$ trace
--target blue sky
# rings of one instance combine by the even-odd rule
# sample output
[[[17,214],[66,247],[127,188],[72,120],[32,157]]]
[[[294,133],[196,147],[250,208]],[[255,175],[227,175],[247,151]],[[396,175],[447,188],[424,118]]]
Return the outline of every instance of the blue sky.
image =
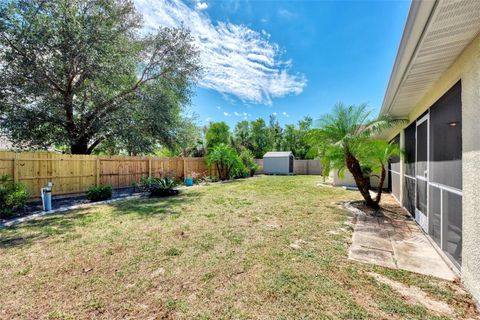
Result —
[[[204,77],[199,83],[189,110],[197,115],[199,124],[205,124],[211,121],[225,121],[233,128],[235,123],[244,119],[253,120],[261,116],[267,120],[270,114],[275,113],[281,124],[294,123],[308,115],[316,119],[321,115],[328,112],[338,100],[348,104],[369,103],[373,109],[379,110],[392,68],[411,1],[331,1],[175,0],[135,0],[137,7],[144,16],[145,28],[152,31],[160,26],[185,26],[191,30],[201,52],[201,59],[205,69]]]

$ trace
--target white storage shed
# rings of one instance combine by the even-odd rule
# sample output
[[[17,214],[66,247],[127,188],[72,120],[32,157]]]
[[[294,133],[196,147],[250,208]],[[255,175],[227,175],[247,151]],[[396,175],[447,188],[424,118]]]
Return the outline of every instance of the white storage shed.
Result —
[[[263,170],[264,174],[294,175],[294,157],[292,151],[287,151],[285,152],[267,152],[263,157]]]

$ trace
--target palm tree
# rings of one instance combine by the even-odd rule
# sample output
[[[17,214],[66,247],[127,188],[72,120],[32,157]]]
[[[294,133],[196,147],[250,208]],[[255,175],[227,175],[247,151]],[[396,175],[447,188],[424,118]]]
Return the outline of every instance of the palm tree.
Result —
[[[398,144],[393,142],[389,142],[382,140],[367,140],[363,145],[358,155],[359,160],[362,168],[369,168],[372,172],[379,173],[379,179],[377,195],[374,200],[378,205],[381,200],[382,192],[387,172],[388,161],[393,157],[397,157],[403,154]]]
[[[366,104],[348,106],[342,103],[337,103],[334,107],[333,112],[324,116],[318,120],[318,128],[313,135],[320,154],[321,160],[327,171],[331,169],[338,169],[341,173],[346,167],[352,175],[357,186],[365,201],[366,205],[375,209],[379,209],[379,204],[381,197],[381,190],[374,201],[369,193],[370,189],[369,176],[364,172],[367,167],[371,168],[379,166],[384,168],[388,159],[379,154],[386,155],[397,150],[392,147],[388,150],[379,151],[380,143],[376,145],[372,143],[372,136],[405,120],[394,119],[388,115],[383,115],[371,121],[371,112]],[[386,179],[383,176],[382,183]]]

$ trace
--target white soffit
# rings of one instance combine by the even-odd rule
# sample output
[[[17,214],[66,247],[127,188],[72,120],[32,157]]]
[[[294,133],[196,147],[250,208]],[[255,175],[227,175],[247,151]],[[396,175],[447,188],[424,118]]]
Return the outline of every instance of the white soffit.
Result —
[[[465,48],[476,36],[480,30],[480,0],[454,0],[420,1],[413,0],[396,59],[380,114],[390,114],[396,117],[407,117],[418,102],[453,63]]]

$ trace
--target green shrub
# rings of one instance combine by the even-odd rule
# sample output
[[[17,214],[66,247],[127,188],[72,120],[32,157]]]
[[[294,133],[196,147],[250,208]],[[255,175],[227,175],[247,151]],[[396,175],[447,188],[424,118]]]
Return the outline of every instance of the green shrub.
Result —
[[[176,194],[178,191],[173,189],[180,183],[175,180],[171,178],[167,177],[160,178],[154,177],[150,177],[146,178],[142,178],[141,182],[143,191],[149,192],[153,196],[167,196]]]
[[[248,169],[238,157],[238,160],[234,162],[234,164],[232,168],[231,177],[236,179],[239,178],[244,178],[249,177],[249,171]]]
[[[240,154],[239,157],[241,161],[247,170],[249,177],[253,177],[255,173],[258,168],[258,166],[253,155],[251,151],[246,149],[247,150],[243,150]]]
[[[213,147],[209,152],[207,156],[207,165],[211,167],[215,167],[217,170],[219,175],[219,179],[222,180],[233,178],[243,177],[246,171],[245,167],[239,158],[235,150],[230,146],[222,143]]]
[[[89,188],[86,193],[87,199],[93,202],[106,200],[111,198],[112,196],[112,187],[110,186],[94,186],[90,188]]]
[[[8,217],[12,215],[15,211],[23,209],[25,207],[26,203],[29,198],[29,194],[26,188],[23,184],[13,182],[9,176],[5,175],[0,177],[0,217]]]

